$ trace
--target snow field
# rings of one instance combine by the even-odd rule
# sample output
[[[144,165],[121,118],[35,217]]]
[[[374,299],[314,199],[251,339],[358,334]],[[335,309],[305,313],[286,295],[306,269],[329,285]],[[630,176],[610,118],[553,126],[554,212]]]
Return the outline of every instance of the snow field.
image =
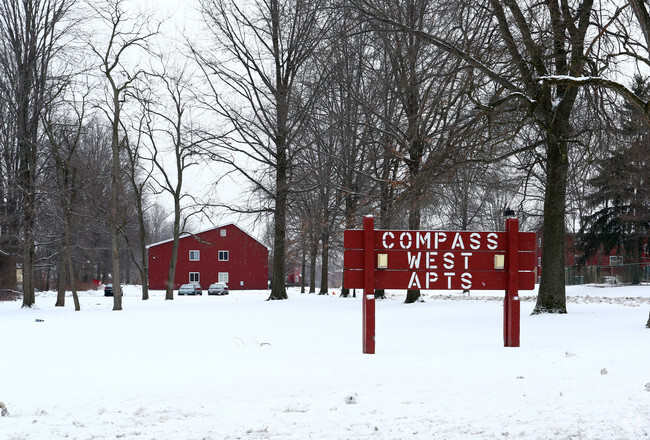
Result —
[[[37,298],[37,310],[21,309],[19,302],[0,303],[0,398],[7,405],[9,417],[0,417],[0,439],[458,439],[650,439],[650,335],[645,326],[650,308],[650,286],[601,288],[586,286],[568,287],[568,315],[529,316],[535,302],[522,300],[521,348],[503,348],[501,292],[467,296],[444,292],[425,293],[425,303],[405,305],[400,291],[377,303],[376,355],[361,354],[361,299],[301,294],[292,290],[288,301],[265,301],[268,292],[233,292],[227,296],[178,297],[173,301],[164,301],[164,292],[152,291],[150,301],[142,302],[138,286],[126,286],[123,312],[112,312],[112,298],[103,297],[101,291],[81,292],[82,310],[74,313],[70,297],[65,308],[54,308],[54,292],[42,292]]]

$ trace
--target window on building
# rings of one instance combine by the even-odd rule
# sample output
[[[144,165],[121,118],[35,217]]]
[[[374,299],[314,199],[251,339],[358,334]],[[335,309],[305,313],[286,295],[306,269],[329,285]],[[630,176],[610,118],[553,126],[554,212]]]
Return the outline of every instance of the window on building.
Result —
[[[644,251],[645,255],[650,255],[650,244],[645,244],[644,247]]]
[[[200,273],[198,272],[190,272],[189,275],[189,281],[190,283],[197,282],[195,283],[200,283]]]
[[[227,234],[227,233],[226,229],[220,229],[220,235],[221,237],[225,237]]]
[[[189,253],[189,260],[192,261],[199,261],[200,259],[200,251],[198,250],[190,250]]]
[[[222,282],[227,284],[229,281],[229,276],[228,272],[219,272],[218,275],[218,282]]]
[[[218,251],[218,261],[229,261],[229,251]]]

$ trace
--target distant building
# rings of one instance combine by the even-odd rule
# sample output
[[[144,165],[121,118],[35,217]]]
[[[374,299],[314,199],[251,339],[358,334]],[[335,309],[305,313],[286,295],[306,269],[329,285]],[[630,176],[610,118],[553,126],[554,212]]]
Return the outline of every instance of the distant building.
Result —
[[[607,252],[600,248],[592,255],[582,261],[583,252],[577,248],[576,234],[567,233],[565,237],[565,255],[566,283],[571,284],[578,284],[586,282],[601,282],[604,277],[610,278],[614,276],[625,282],[629,282],[630,278],[629,266],[636,265],[641,271],[641,276],[650,279],[650,239],[644,242],[640,250],[639,261],[634,261],[619,248],[614,248]],[[541,265],[543,249],[543,234],[541,230],[537,234],[537,275],[541,277]]]
[[[299,264],[288,264],[287,267],[286,286],[301,286],[301,272],[302,266]]]
[[[174,283],[174,290],[184,283],[197,282],[205,289],[213,282],[226,282],[231,290],[256,289],[266,289],[268,284],[268,249],[258,241],[233,224],[228,224],[193,234],[183,234],[179,241],[178,255]],[[166,289],[173,239],[148,245],[148,279],[150,289]]]

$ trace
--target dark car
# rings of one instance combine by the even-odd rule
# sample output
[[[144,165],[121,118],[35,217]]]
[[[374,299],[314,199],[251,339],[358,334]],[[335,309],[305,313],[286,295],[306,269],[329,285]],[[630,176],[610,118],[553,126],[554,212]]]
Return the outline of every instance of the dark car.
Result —
[[[189,284],[184,284],[179,287],[178,291],[178,295],[202,295],[202,291],[200,286],[199,284],[198,288],[196,283],[187,283]]]
[[[208,291],[208,295],[228,295],[229,292],[228,287],[226,283],[214,283],[209,286]]]
[[[104,288],[104,296],[113,296],[113,286],[110,282],[109,284],[106,284]]]

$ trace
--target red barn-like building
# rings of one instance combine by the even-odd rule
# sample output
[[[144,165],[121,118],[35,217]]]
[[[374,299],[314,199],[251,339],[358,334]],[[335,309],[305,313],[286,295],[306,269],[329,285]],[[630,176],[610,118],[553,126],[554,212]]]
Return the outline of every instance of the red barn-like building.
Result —
[[[180,237],[174,285],[174,290],[184,283],[199,282],[205,290],[213,282],[226,282],[231,290],[256,289],[266,289],[268,280],[268,249],[255,239],[233,224],[229,224],[193,234],[185,234]],[[148,269],[150,289],[166,289],[168,273],[173,241],[172,239],[148,245]]]

